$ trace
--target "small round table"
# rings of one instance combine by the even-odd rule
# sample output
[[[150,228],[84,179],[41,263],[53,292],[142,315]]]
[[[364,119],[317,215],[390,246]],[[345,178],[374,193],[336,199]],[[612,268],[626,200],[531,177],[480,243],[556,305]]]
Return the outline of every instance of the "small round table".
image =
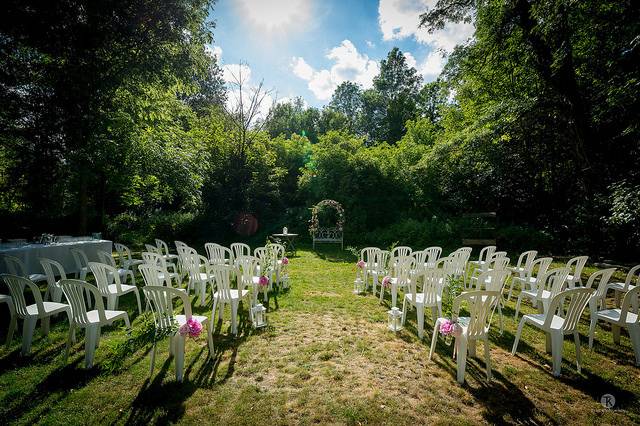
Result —
[[[300,234],[290,233],[278,233],[276,234],[272,234],[272,238],[284,239],[283,244],[285,247],[285,252],[290,252],[294,255],[298,254],[297,253],[294,243],[295,238]]]

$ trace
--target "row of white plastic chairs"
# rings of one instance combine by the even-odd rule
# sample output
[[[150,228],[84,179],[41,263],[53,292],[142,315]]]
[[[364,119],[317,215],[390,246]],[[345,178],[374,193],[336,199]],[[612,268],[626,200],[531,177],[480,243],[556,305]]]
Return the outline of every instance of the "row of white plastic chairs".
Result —
[[[4,259],[12,273],[2,275],[12,295],[0,295],[0,300],[8,303],[11,316],[11,321],[7,338],[7,346],[13,338],[17,318],[24,320],[22,354],[29,354],[36,321],[41,320],[43,333],[48,334],[50,316],[65,312],[69,317],[70,326],[67,354],[72,341],[75,341],[75,329],[79,327],[87,329],[85,341],[85,363],[88,368],[92,365],[95,348],[99,342],[100,328],[122,318],[129,327],[129,319],[126,311],[117,311],[118,297],[131,292],[135,293],[138,304],[138,311],[142,311],[133,268],[138,267],[146,284],[143,290],[147,298],[147,307],[151,307],[154,312],[157,327],[167,326],[167,315],[172,316],[173,307],[161,302],[154,294],[165,289],[169,296],[182,298],[185,315],[173,318],[182,326],[191,316],[191,307],[187,292],[197,281],[191,279],[194,273],[206,275],[206,281],[212,283],[211,291],[213,300],[212,319],[218,314],[222,317],[225,304],[230,304],[232,315],[232,333],[237,333],[237,309],[240,301],[245,298],[250,306],[249,315],[251,320],[253,305],[249,296],[250,291],[246,288],[255,283],[255,274],[260,270],[259,259],[237,251],[233,266],[215,256],[202,263],[203,257],[185,244],[182,248],[182,264],[190,279],[186,289],[175,289],[170,286],[171,275],[163,265],[165,257],[153,252],[142,253],[146,260],[133,260],[130,250],[122,245],[116,245],[118,252],[125,253],[119,256],[121,265],[128,268],[118,268],[110,253],[98,253],[101,262],[86,262],[77,274],[85,278],[88,270],[95,276],[97,287],[82,280],[68,280],[62,265],[50,259],[40,259],[47,282],[47,289],[43,299],[37,286],[24,272],[24,267],[18,259]],[[176,353],[176,345],[184,347],[177,335],[171,339],[171,352]],[[34,303],[28,306],[23,292],[27,289],[33,293]],[[255,254],[259,255],[266,249],[274,251],[276,255],[281,252],[280,247],[257,248]],[[238,289],[231,289],[231,276],[239,276]],[[180,381],[182,376],[181,357],[177,362],[176,374]],[[134,285],[121,284],[121,278],[130,277]],[[206,327],[208,323],[207,317],[197,316],[198,320]],[[107,310],[104,309],[102,297],[107,297]],[[61,303],[63,293],[68,303]],[[273,263],[283,265],[276,257]],[[207,331],[209,344],[212,336]],[[152,359],[156,356],[154,344]],[[92,305],[92,297],[94,310],[89,310]]]
[[[519,325],[513,348],[514,354],[524,325],[528,323],[551,334],[550,350],[553,354],[554,374],[559,376],[562,352],[562,336],[574,333],[579,371],[581,359],[576,325],[588,303],[590,310],[589,344],[592,348],[595,326],[599,319],[613,324],[614,340],[619,343],[619,328],[627,328],[632,341],[637,365],[640,364],[640,322],[637,314],[640,277],[640,264],[630,270],[624,283],[609,282],[616,269],[612,268],[597,271],[590,276],[585,287],[581,285],[581,274],[587,260],[586,256],[572,258],[565,267],[549,270],[552,258],[536,259],[537,251],[528,251],[520,255],[516,266],[510,267],[506,252],[497,252],[493,246],[483,248],[477,261],[467,262],[472,249],[464,247],[443,258],[439,258],[441,250],[438,246],[415,252],[408,247],[396,247],[391,253],[374,247],[367,247],[361,251],[361,259],[364,263],[365,284],[371,275],[374,294],[379,275],[387,276],[392,298],[392,306],[396,306],[397,290],[404,289],[402,320],[404,324],[408,305],[416,307],[419,338],[423,337],[425,308],[431,308],[434,324],[431,353],[435,347],[438,328],[443,321],[441,308],[442,292],[451,279],[462,278],[466,290],[454,304],[454,316],[458,315],[460,301],[464,300],[471,305],[471,316],[460,321],[465,324],[460,338],[466,347],[468,342],[484,339],[488,378],[491,374],[488,347],[488,332],[493,312],[497,308],[500,315],[500,327],[502,332],[502,318],[501,307],[507,279],[512,276],[508,297],[512,297],[513,283],[520,283],[521,289],[516,306],[516,320],[521,301],[526,298],[539,307],[540,314],[525,315]],[[608,290],[615,290],[617,306],[620,293],[624,294],[623,306],[612,309],[606,309],[605,301]],[[458,380],[463,381],[467,349],[458,348]],[[469,346],[469,353],[475,353],[475,346]],[[382,302],[384,285],[379,296]]]

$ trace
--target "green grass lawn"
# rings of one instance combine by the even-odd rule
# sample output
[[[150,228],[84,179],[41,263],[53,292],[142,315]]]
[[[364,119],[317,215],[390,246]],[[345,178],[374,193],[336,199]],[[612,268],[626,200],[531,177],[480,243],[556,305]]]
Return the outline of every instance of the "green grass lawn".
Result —
[[[93,369],[85,370],[82,332],[66,365],[63,358],[68,324],[61,316],[52,326],[52,333],[44,339],[37,330],[31,357],[20,358],[20,332],[9,349],[0,349],[0,417],[2,423],[93,424],[138,424],[161,423],[214,424],[383,424],[474,424],[478,423],[563,424],[640,424],[640,369],[634,367],[633,349],[624,331],[620,346],[613,344],[610,330],[598,326],[593,351],[587,348],[588,313],[583,316],[581,327],[583,373],[576,372],[573,340],[566,338],[561,378],[551,376],[551,355],[545,353],[544,335],[526,326],[516,357],[510,355],[517,324],[513,320],[515,297],[505,306],[505,332],[500,336],[497,325],[491,332],[491,351],[494,379],[487,383],[482,358],[469,360],[465,385],[456,384],[452,348],[441,339],[432,361],[427,360],[432,321],[427,317],[425,341],[417,339],[415,311],[410,315],[405,329],[395,335],[385,327],[389,296],[383,305],[371,294],[359,296],[352,294],[355,267],[352,259],[329,250],[318,254],[301,250],[290,264],[291,290],[269,298],[268,329],[252,331],[245,314],[238,337],[229,336],[230,314],[227,307],[224,321],[215,325],[213,359],[209,359],[205,338],[187,341],[185,382],[176,384],[174,364],[168,356],[168,340],[160,342],[153,377],[149,377],[149,345],[128,356],[120,373],[108,373],[100,369],[112,355],[111,346],[125,339],[124,330],[114,327],[104,330]],[[605,392],[616,396],[616,408],[607,410],[598,402]],[[128,295],[120,302],[134,320],[136,316],[134,295]],[[207,305],[194,311],[210,315],[211,301]],[[525,304],[524,313],[533,312],[532,306]]]

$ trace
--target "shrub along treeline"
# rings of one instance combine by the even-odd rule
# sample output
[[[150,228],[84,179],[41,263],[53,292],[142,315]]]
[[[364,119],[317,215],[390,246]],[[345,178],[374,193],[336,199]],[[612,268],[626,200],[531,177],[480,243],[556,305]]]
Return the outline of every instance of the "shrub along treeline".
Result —
[[[239,238],[232,227],[241,212],[251,213],[259,221],[256,243],[283,226],[305,235],[311,206],[323,198],[333,198],[345,206],[347,244],[387,245],[397,241],[419,247],[436,244],[455,247],[465,233],[464,213],[497,211],[499,244],[514,250],[535,248],[552,252],[580,253],[638,260],[640,235],[639,103],[640,23],[637,1],[508,1],[486,2],[441,0],[418,19],[425,28],[437,28],[449,21],[470,20],[476,24],[475,38],[455,49],[438,81],[425,83],[396,48],[380,63],[380,72],[369,90],[347,81],[339,86],[326,108],[307,108],[301,99],[273,106],[267,118],[244,135],[240,116],[225,109],[227,89],[215,58],[207,54],[206,45],[212,42],[213,23],[206,21],[211,3],[206,0],[150,2],[139,0],[96,2],[67,0],[51,5],[28,1],[10,2],[0,28],[0,238],[35,236],[42,232],[82,233],[100,230],[115,239],[137,244],[154,238],[228,242]]]

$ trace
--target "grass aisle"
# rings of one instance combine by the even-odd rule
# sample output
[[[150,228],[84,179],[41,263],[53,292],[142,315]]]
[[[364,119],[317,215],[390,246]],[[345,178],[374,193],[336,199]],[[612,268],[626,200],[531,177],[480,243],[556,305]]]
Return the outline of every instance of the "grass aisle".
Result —
[[[550,375],[551,356],[544,353],[543,334],[526,327],[516,358],[510,355],[516,325],[513,319],[514,298],[505,308],[505,330],[502,336],[493,328],[491,352],[495,380],[486,384],[483,361],[472,358],[467,367],[467,384],[460,386],[455,381],[455,368],[450,349],[441,340],[432,361],[427,361],[431,319],[427,316],[425,342],[418,341],[414,310],[404,330],[395,335],[385,328],[389,299],[382,305],[372,295],[358,296],[351,294],[355,272],[353,261],[339,258],[334,251],[319,255],[303,250],[290,263],[292,289],[269,299],[269,328],[255,333],[245,322],[237,339],[229,336],[229,309],[225,314],[225,321],[215,326],[213,361],[205,362],[208,353],[205,340],[187,341],[186,378],[182,385],[175,382],[174,363],[168,359],[167,340],[160,343],[154,375],[149,379],[149,347],[142,348],[128,358],[120,374],[106,374],[99,367],[110,355],[109,347],[125,338],[123,332],[117,328],[106,329],[96,355],[96,368],[86,371],[82,368],[84,356],[82,332],[66,366],[63,359],[67,322],[58,320],[48,338],[36,337],[31,358],[19,358],[19,340],[0,352],[0,418],[15,423],[86,424],[138,424],[183,422],[189,424],[365,424],[425,424],[440,423],[473,424],[488,422],[538,423],[639,424],[640,370],[633,366],[633,353],[628,337],[623,335],[620,346],[614,345],[610,333],[599,326],[593,352],[587,348],[587,314],[583,318],[581,332],[584,363],[581,375],[576,372],[573,341],[566,339],[562,378],[556,379]],[[598,403],[603,393],[613,394],[617,400],[616,410],[607,410]],[[127,297],[122,303],[132,317],[136,316],[133,297]],[[194,311],[210,315],[211,303]],[[534,311],[528,304],[524,312]]]

